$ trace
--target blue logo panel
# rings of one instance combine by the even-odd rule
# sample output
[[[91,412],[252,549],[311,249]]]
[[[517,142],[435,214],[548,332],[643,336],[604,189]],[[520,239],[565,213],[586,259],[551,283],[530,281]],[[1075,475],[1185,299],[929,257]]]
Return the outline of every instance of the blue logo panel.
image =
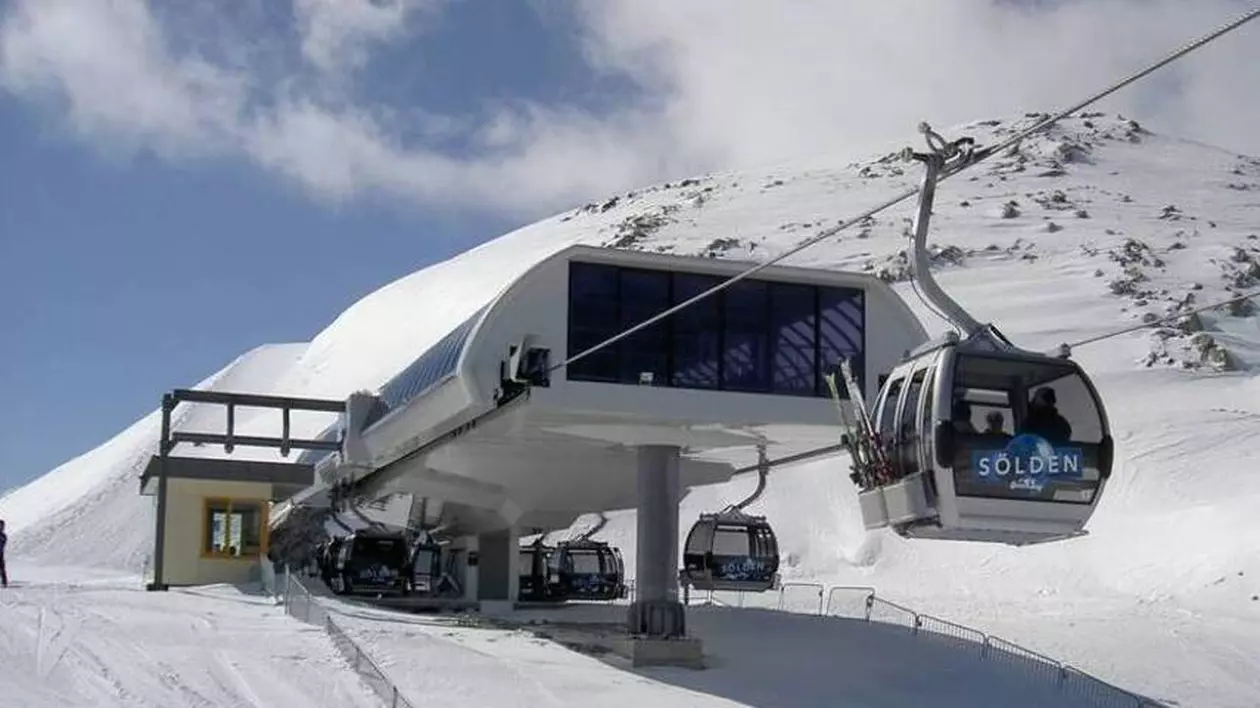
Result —
[[[1023,434],[1015,437],[1002,449],[976,450],[972,452],[971,464],[973,480],[988,485],[1001,485],[1011,490],[1042,491],[1046,485],[1057,480],[1082,479],[1085,468],[1083,451],[1079,448],[1053,445],[1039,435]]]

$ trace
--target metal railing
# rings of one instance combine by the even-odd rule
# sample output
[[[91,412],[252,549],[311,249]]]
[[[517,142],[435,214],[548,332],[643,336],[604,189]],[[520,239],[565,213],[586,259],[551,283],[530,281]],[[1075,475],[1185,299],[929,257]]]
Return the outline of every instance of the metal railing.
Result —
[[[281,581],[272,569],[272,586],[266,590],[279,598],[287,613],[306,623],[322,627],[332,640],[334,645],[365,681],[390,708],[416,708],[414,703],[408,700],[386,673],[356,641],[334,620],[333,616],[304,585],[299,578],[286,567]],[[267,573],[264,569],[264,588],[267,582]],[[271,563],[264,561],[263,566],[268,567]]]
[[[948,643],[963,651],[973,652],[979,660],[1002,664],[1007,670],[1024,673],[1032,680],[1056,686],[1064,696],[1084,701],[1098,708],[1167,708],[1152,699],[1137,695],[1104,681],[1077,668],[983,631],[920,612],[877,596],[875,588],[867,586],[825,585],[821,583],[791,581],[781,583],[776,592],[707,591],[691,594],[689,603],[738,608],[762,609],[826,617],[839,617],[906,627],[916,638]],[[415,708],[362,649],[339,627],[330,614],[292,573],[286,569],[280,590],[286,610],[298,619],[324,627],[345,656],[391,707]],[[610,602],[621,603],[634,601],[635,581],[627,580],[627,597]]]
[[[743,608],[755,608],[862,620],[905,627],[916,637],[926,640],[947,642],[962,650],[974,653],[978,659],[1002,664],[1010,670],[1023,672],[1033,680],[1056,686],[1065,696],[1084,701],[1098,708],[1165,708],[1162,704],[1122,689],[1076,668],[982,631],[926,614],[878,597],[874,588],[865,586],[825,586],[821,583],[784,582],[775,593],[749,593],[730,591],[697,593],[692,599],[694,603]]]

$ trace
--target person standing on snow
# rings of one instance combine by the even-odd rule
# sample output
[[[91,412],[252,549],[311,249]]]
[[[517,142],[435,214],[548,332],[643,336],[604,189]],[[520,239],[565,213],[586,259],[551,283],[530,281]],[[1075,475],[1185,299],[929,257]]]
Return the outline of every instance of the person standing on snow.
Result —
[[[5,550],[7,542],[7,535],[5,532],[5,524],[4,520],[0,519],[0,587],[7,587],[8,583],[7,572],[5,562]]]

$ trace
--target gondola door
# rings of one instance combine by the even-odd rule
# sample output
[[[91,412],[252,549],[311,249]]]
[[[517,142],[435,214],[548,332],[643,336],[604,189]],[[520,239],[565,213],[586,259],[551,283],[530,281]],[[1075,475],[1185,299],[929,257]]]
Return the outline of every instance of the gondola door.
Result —
[[[932,384],[931,371],[937,355],[929,354],[909,360],[895,368],[881,388],[879,398],[872,412],[872,423],[879,434],[879,443],[887,455],[894,479],[887,484],[861,492],[858,497],[866,529],[874,529],[889,525],[895,527],[933,515],[928,496],[931,485],[924,481],[925,471],[920,461],[918,443],[922,435],[920,426],[922,402],[921,392],[925,384]]]

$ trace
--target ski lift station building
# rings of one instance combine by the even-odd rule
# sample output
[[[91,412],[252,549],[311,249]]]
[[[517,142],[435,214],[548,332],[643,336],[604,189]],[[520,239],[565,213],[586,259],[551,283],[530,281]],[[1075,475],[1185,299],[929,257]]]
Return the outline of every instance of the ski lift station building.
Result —
[[[318,438],[339,443],[339,451],[309,450],[296,461],[314,467],[314,485],[275,507],[270,520],[275,533],[294,507],[327,505],[332,497],[362,503],[400,492],[414,496],[412,522],[460,539],[479,559],[464,591],[482,601],[509,601],[517,595],[518,534],[566,527],[582,513],[638,507],[637,603],[673,601],[677,594],[679,497],[681,488],[727,481],[739,465],[755,462],[759,443],[775,456],[838,443],[840,421],[823,376],[848,357],[867,397],[907,351],[927,341],[923,326],[890,286],[872,275],[788,266],[770,266],[637,332],[565,365],[572,357],[746,270],[751,264],[722,259],[666,255],[577,245],[565,248],[533,264],[376,391],[350,394],[343,415]],[[407,316],[423,318],[422,301]]]

